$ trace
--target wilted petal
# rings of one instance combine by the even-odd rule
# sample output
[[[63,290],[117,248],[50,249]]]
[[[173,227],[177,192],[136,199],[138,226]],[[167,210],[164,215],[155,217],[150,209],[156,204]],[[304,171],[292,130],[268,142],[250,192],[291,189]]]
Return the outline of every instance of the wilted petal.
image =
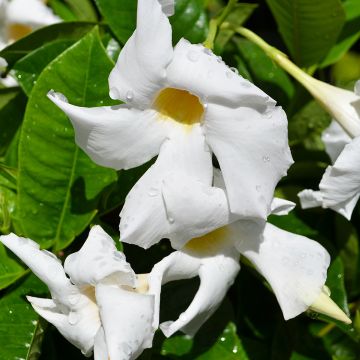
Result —
[[[325,145],[326,151],[331,159],[333,163],[334,163],[344,148],[346,144],[348,144],[351,140],[351,138],[337,122],[333,120],[328,128],[323,131],[322,135],[322,139]]]
[[[200,286],[192,302],[189,306],[186,311],[182,313],[176,321],[168,321],[160,325],[160,326],[166,337],[170,336],[179,330],[192,336],[215,311],[219,307],[229,288],[233,283],[236,276],[240,268],[238,261],[238,255],[235,249],[229,249],[213,256],[205,257],[194,255],[185,250],[174,252],[154,266],[150,274],[149,282],[150,286],[149,293],[155,294],[155,308],[158,312],[160,301],[161,284],[176,280],[193,278],[198,275],[200,278]],[[154,323],[155,327],[158,323],[159,314],[156,312]]]
[[[271,286],[276,296],[286,320],[294,317],[305,311],[309,306],[313,304],[321,292],[327,276],[327,271],[330,261],[329,253],[318,243],[303,236],[296,235],[280,229],[270,224],[266,224],[265,228],[261,236],[256,236],[245,239],[237,245],[238,250],[254,264],[257,269],[265,278]],[[241,227],[241,222],[238,222],[238,226]]]
[[[206,149],[204,137],[199,125],[194,125],[189,129],[179,126],[165,143],[162,145],[160,153],[154,165],[146,172],[129,193],[127,197],[121,213],[120,232],[122,241],[138,245],[142,247],[147,248],[165,237],[171,238],[173,229],[177,220],[177,216],[183,216],[176,213],[168,214],[165,205],[162,190],[163,185],[167,178],[173,179],[175,188],[181,185],[181,174],[186,174],[194,180],[202,183],[205,185],[210,185],[212,180],[212,166],[211,153]]]
[[[136,279],[135,274],[126,260],[124,254],[116,249],[113,239],[98,225],[92,228],[86,241],[79,251],[68,256],[65,262],[65,271],[70,277],[72,282],[78,286],[86,285],[90,284],[94,286],[100,282],[112,283],[120,286],[125,285],[134,287]]]
[[[158,0],[138,0],[137,21],[137,26],[135,31],[122,50],[115,67],[112,71],[109,78],[110,96],[114,99],[118,99],[130,103],[135,107],[144,109],[151,104],[155,95],[164,85],[166,81],[166,68],[173,56],[172,39],[172,31],[168,18],[164,13]]]
[[[253,217],[266,219],[270,212],[275,187],[282,176],[286,175],[286,171],[293,162],[287,140],[287,120],[284,111],[279,107],[273,107],[266,115],[250,107],[242,107],[231,109],[217,105],[209,104],[205,118],[205,135],[208,143],[214,152],[219,162],[226,186],[231,211],[245,218]]]
[[[324,175],[319,185],[320,191],[304,190],[298,194],[303,208],[308,208],[321,205],[324,208],[330,208],[339,213],[348,219],[350,219],[354,208],[360,196],[360,136],[348,143],[337,159],[333,166],[329,166],[326,170]]]
[[[96,285],[96,299],[100,309],[101,319],[103,325],[108,352],[110,359],[121,359],[126,360],[131,359],[135,359],[141,354],[143,350],[152,346],[152,342],[154,331],[152,326],[154,311],[154,297],[151,295],[145,295],[119,288],[101,284]]]
[[[74,106],[65,101],[64,96],[51,91],[48,95],[49,99],[55,103],[61,110],[65,112],[73,124],[75,131],[75,139],[78,146],[87,153],[92,160],[100,165],[113,168],[118,170],[132,168],[140,165],[146,162],[158,154],[161,145],[167,136],[168,128],[168,124],[164,121],[160,120],[155,110],[141,111],[129,108],[125,105],[90,108]]]

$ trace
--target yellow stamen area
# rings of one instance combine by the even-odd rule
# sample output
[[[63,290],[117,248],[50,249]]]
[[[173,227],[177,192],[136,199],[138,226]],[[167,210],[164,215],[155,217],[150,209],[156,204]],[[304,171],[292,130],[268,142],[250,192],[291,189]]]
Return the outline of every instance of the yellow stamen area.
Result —
[[[30,33],[32,32],[32,28],[30,26],[19,24],[10,24],[8,28],[8,38],[14,41],[19,40],[19,39],[24,37]]]
[[[169,118],[182,124],[188,125],[192,125],[200,122],[204,112],[204,108],[197,96],[191,94],[187,91],[173,88],[165,88],[158,94],[153,104],[155,109],[160,113],[162,117]]]
[[[213,253],[218,251],[219,249],[224,247],[228,241],[228,236],[229,231],[227,227],[222,227],[211,232],[203,236],[191,239],[185,246],[185,249],[194,252],[202,254],[207,253]]]

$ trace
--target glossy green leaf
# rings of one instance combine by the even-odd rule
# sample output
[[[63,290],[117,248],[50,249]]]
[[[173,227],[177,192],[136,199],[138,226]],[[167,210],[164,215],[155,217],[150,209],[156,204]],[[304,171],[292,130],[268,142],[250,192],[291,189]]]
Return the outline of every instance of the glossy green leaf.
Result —
[[[43,332],[39,318],[25,298],[26,295],[46,297],[47,291],[45,287],[36,277],[32,275],[24,279],[15,287],[10,289],[0,300],[0,337],[1,359],[13,359],[36,360],[39,354],[39,347],[41,343]]]
[[[12,44],[0,51],[0,57],[3,57],[7,62],[9,67],[12,68],[16,61],[17,61],[39,47],[50,42],[58,40],[73,40],[77,41],[94,27],[94,23],[84,22],[65,22],[52,25],[33,32],[27,36]]]
[[[345,14],[340,0],[266,0],[276,20],[278,27],[283,39],[296,63],[301,66],[310,66],[314,64],[318,64],[324,58],[336,41],[344,23],[345,19]]]
[[[75,145],[74,132],[69,120],[45,95],[52,88],[66,95],[71,103],[83,106],[94,106],[114,103],[109,99],[107,79],[113,65],[107,56],[100,40],[97,29],[95,29],[72,47],[68,49],[47,66],[41,74],[30,96],[22,130],[19,147],[18,204],[18,217],[25,235],[39,242],[46,247],[54,245],[57,250],[64,248],[73,241],[75,237],[84,230],[96,213],[99,197],[104,189],[117,179],[115,171],[97,166]]]
[[[76,16],[66,4],[61,0],[49,0],[48,3],[53,10],[55,14],[59,16],[61,18],[66,21],[72,21],[76,20]]]
[[[206,13],[204,9],[204,0],[177,0],[175,15],[169,18],[173,28],[173,40],[175,44],[182,36],[193,42],[202,42],[206,37],[208,26],[208,22]],[[98,7],[105,20],[119,41],[124,44],[135,30],[136,24],[136,10],[137,8],[136,1],[130,0],[95,0]]]
[[[97,21],[97,16],[96,11],[91,0],[65,0],[65,2],[69,7],[78,19],[82,21]]]
[[[321,65],[323,67],[330,65],[338,61],[351,47],[360,37],[360,8],[358,0],[347,0],[342,3],[344,8],[346,17],[346,21],[344,25],[338,38],[336,43],[327,55]]]
[[[0,90],[0,156],[3,156],[7,150],[19,127],[23,119],[23,114],[25,109],[26,101],[25,97],[19,88],[5,88]]]
[[[277,101],[280,105],[285,106],[288,104],[294,93],[294,86],[286,72],[284,71],[268,58],[264,52],[256,45],[245,39],[237,38],[235,42],[240,56],[243,60],[249,72],[250,72],[252,81],[259,87]]]

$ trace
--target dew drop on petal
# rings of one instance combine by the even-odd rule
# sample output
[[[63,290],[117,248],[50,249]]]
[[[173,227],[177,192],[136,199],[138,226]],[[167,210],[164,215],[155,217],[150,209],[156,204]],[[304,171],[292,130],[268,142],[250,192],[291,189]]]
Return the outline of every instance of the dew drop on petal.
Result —
[[[154,187],[151,187],[148,192],[148,195],[151,197],[155,197],[158,193],[158,189]]]
[[[229,71],[226,71],[225,76],[226,74],[226,77],[230,79],[231,78],[233,77],[233,72]]]
[[[80,318],[79,314],[75,312],[70,312],[68,316],[68,321],[70,325],[76,325],[78,322]]]
[[[200,56],[199,52],[194,50],[190,50],[187,54],[187,58],[191,61],[194,62],[198,61],[198,60]]]
[[[130,102],[133,100],[134,96],[134,95],[133,91],[129,90],[130,91],[127,91],[126,95],[126,99],[129,103]]]
[[[230,70],[236,74],[238,75],[239,73],[238,69],[234,67],[230,67]]]
[[[262,160],[263,158],[263,162],[268,163],[266,162],[270,162],[270,157],[268,156],[263,156]]]
[[[109,92],[110,97],[113,99],[118,99],[120,96],[119,91],[116,89],[118,88],[112,87]]]
[[[211,56],[213,54],[211,50],[208,48],[204,47],[203,52],[207,55]]]
[[[74,306],[75,305],[80,301],[81,295],[77,293],[78,294],[75,294],[69,295],[68,300],[70,304],[70,305]]]

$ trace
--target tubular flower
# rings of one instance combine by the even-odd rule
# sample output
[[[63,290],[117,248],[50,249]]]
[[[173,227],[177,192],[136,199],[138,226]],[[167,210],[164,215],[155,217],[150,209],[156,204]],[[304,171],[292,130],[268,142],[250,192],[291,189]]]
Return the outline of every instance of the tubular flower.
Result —
[[[113,241],[99,226],[94,226],[91,230],[88,238],[81,249],[67,257],[63,268],[59,259],[47,250],[40,251],[38,244],[28,239],[18,237],[13,234],[0,237],[0,241],[13,252],[48,286],[52,299],[47,299],[27,297],[37,313],[55,326],[66,339],[80,349],[88,357],[94,350],[95,360],[114,359],[134,359],[146,348],[151,347],[154,330],[152,326],[154,311],[154,296],[136,292],[137,278],[130,266],[126,261],[123,253],[117,251]]]
[[[320,206],[324,208],[330,208],[339,213],[349,220],[360,195],[360,132],[352,139],[334,120],[329,127],[324,132],[322,138],[325,144],[326,149],[334,165],[328,167],[325,172],[319,185],[319,191],[305,189],[298,194],[303,208],[310,208]],[[360,127],[360,120],[358,111],[360,111],[360,82],[357,82],[353,96],[358,99],[342,106],[353,107],[354,119]]]
[[[211,185],[213,176],[212,153],[216,155],[224,175],[231,212],[243,218],[266,218],[269,212],[275,186],[292,162],[287,140],[287,121],[285,113],[268,95],[230,69],[222,60],[200,44],[195,45],[182,38],[173,49],[171,40],[172,30],[169,21],[158,0],[138,0],[137,28],[122,50],[116,64],[109,77],[110,97],[126,102],[120,106],[89,108],[73,106],[65,101],[63,96],[50,91],[49,98],[68,115],[75,129],[76,143],[98,164],[117,169],[126,169],[138,166],[158,155],[155,162],[129,193],[121,214],[120,228],[122,241],[136,244],[147,248],[164,237],[173,238],[181,235],[180,226],[175,225],[182,214],[175,212],[168,217],[163,184],[170,178],[180,185],[179,179],[198,181],[206,185]],[[174,2],[162,1],[164,7]],[[198,234],[191,234],[190,238]]]
[[[274,291],[286,320],[295,317],[309,308],[347,323],[351,322],[330,298],[324,289],[330,258],[328,252],[318,243],[305,237],[290,233],[265,222],[261,223],[250,220],[234,220],[225,204],[219,208],[218,204],[203,198],[202,206],[210,212],[211,208],[223,222],[222,227],[204,236],[193,239],[183,244],[182,248],[171,254],[155,265],[149,276],[149,293],[155,296],[155,310],[154,327],[158,327],[161,286],[170,281],[192,278],[196,276],[200,276],[200,287],[188,309],[175,321],[167,321],[159,326],[167,337],[180,330],[192,336],[218,307],[232,284],[240,268],[238,262],[240,255],[245,256],[266,279]],[[190,195],[185,200],[183,188],[179,188],[169,207],[181,205],[185,214],[200,200]],[[285,215],[294,207],[293,203],[275,198],[272,204],[272,213],[276,215]],[[223,191],[220,173],[216,172],[215,185],[219,186],[218,191]],[[199,190],[194,188],[193,196]],[[226,195],[222,200],[226,202]]]

